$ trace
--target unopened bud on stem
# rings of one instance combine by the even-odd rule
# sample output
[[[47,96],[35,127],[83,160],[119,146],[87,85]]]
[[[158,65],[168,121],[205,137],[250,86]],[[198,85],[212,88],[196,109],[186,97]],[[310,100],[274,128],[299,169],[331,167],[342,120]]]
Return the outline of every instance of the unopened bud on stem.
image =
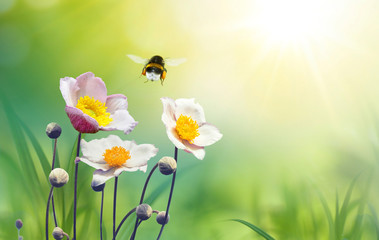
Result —
[[[52,234],[54,238],[54,239],[59,240],[63,239],[64,237],[64,233],[62,229],[58,227],[55,227]]]
[[[177,164],[174,158],[165,156],[167,157],[165,157],[161,158],[158,162],[158,166],[161,173],[165,175],[169,175],[175,172],[177,167]]]
[[[52,170],[49,176],[49,180],[52,186],[56,187],[58,188],[63,186],[67,183],[69,179],[69,175],[68,174],[64,169],[60,168],[56,168]]]
[[[141,219],[142,220],[146,220],[150,218],[152,214],[153,211],[151,207],[147,204],[142,204],[138,206],[137,206],[136,210],[137,218]]]
[[[162,211],[160,212],[159,212],[156,218],[156,220],[159,224],[164,225],[162,224],[167,224],[169,220],[170,216],[168,215],[165,223],[164,219],[165,221],[166,211]]]
[[[15,224],[17,229],[20,230],[22,228],[23,224],[22,220],[21,219],[17,219]]]
[[[62,130],[60,126],[56,123],[52,122],[53,123],[49,123],[46,128],[46,134],[47,134],[49,138],[53,139],[57,139],[61,134]]]

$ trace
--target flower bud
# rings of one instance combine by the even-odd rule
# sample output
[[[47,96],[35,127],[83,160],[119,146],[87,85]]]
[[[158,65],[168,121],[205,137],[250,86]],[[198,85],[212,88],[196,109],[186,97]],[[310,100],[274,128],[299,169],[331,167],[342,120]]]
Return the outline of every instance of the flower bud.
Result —
[[[164,222],[166,214],[166,212],[164,211],[162,211],[158,213],[156,219],[156,220],[158,223],[159,224],[163,225],[163,224],[167,224],[169,220],[170,216],[168,215],[165,223]]]
[[[54,238],[54,239],[59,240],[63,239],[64,237],[64,233],[62,229],[58,227],[55,227],[52,234]]]
[[[61,134],[62,130],[60,126],[56,123],[52,122],[53,123],[49,123],[46,128],[46,133],[49,138],[54,139],[58,138]]]
[[[17,229],[21,230],[20,229],[22,228],[23,224],[22,220],[21,219],[17,219],[15,224]]]
[[[177,164],[174,158],[165,156],[167,157],[165,157],[161,158],[158,162],[158,166],[161,173],[165,175],[169,175],[175,172],[177,167]]]
[[[19,240],[23,240],[23,236],[19,236],[18,239]]]
[[[142,204],[138,206],[137,206],[136,210],[137,218],[142,220],[146,220],[150,218],[152,214],[153,211],[151,207],[147,204]]]
[[[49,176],[49,180],[52,186],[56,187],[58,188],[63,186],[67,183],[69,179],[69,175],[68,174],[64,169],[60,168],[56,168],[52,170]]]
[[[104,189],[105,185],[105,183],[101,184],[96,186],[96,184],[95,186],[93,181],[91,184],[92,189],[96,192],[100,192]]]

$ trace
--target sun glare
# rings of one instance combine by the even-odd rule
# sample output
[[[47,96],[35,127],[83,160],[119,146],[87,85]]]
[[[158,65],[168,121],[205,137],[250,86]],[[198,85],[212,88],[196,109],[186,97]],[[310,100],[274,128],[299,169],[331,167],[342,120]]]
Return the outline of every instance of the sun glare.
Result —
[[[254,24],[265,37],[269,41],[272,43],[282,44],[297,43],[301,42],[312,35],[322,34],[321,30],[324,29],[323,23],[326,17],[322,15],[326,12],[321,7],[320,1],[292,0],[285,1],[277,0],[266,0],[264,1],[258,1],[255,6],[257,13],[254,20]]]

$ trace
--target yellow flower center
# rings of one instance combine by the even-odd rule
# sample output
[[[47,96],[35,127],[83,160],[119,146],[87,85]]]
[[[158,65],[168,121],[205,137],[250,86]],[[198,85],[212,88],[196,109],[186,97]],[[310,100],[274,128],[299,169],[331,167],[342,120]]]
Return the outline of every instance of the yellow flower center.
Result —
[[[194,121],[191,117],[180,115],[176,123],[176,128],[175,128],[177,133],[181,139],[189,141],[189,143],[191,143],[192,144],[194,139],[201,134],[198,133],[198,129],[199,127],[196,121]]]
[[[110,149],[106,149],[104,153],[103,154],[104,159],[108,164],[111,167],[119,167],[123,165],[127,160],[131,158],[130,153],[129,151],[122,147],[115,146]]]
[[[100,126],[106,126],[114,119],[110,118],[110,113],[106,112],[107,106],[106,108],[105,103],[100,102],[99,100],[95,100],[93,97],[91,98],[88,96],[83,96],[85,97],[80,97],[76,106],[76,108],[77,108],[83,111],[83,112],[96,120]]]

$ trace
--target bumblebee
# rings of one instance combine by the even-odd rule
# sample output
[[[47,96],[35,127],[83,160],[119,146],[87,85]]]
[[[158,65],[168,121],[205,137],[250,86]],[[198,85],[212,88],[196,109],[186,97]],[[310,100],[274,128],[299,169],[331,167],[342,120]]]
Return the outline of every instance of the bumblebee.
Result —
[[[146,76],[148,82],[149,81],[156,81],[160,80],[162,85],[166,77],[167,71],[166,67],[165,69],[165,64],[167,64],[167,66],[176,66],[186,61],[186,59],[185,58],[181,58],[175,59],[167,58],[165,59],[158,55],[153,56],[149,59],[142,58],[134,55],[128,54],[127,56],[133,61],[140,64],[144,64],[144,68],[142,70],[142,75]]]

